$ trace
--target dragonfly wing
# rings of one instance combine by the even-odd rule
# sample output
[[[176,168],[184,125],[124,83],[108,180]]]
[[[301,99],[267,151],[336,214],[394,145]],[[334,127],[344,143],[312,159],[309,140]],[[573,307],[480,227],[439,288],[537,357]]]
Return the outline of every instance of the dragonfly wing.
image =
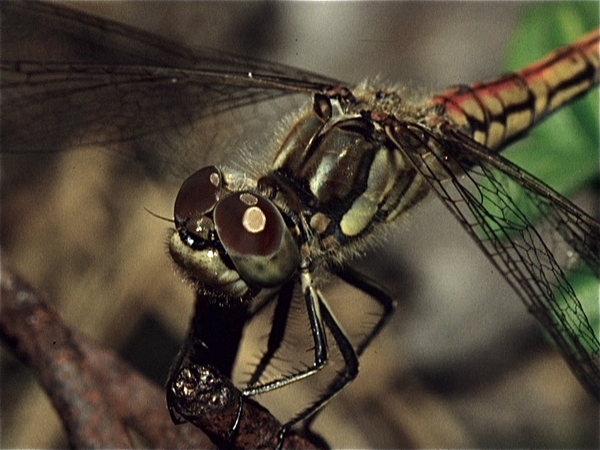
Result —
[[[572,271],[598,278],[598,251],[600,239],[600,225],[577,207],[530,174],[518,168],[505,159],[459,133],[449,133],[443,136],[436,135],[418,125],[397,122],[387,129],[388,135],[400,150],[425,179],[437,195],[524,301],[528,309],[540,322],[564,355],[572,370],[582,383],[596,398],[600,398],[600,343],[566,274]]]
[[[47,3],[27,2],[3,2],[0,8],[2,23],[2,153],[46,153],[64,150],[65,146],[128,144],[125,149],[119,147],[118,152],[153,165],[151,171],[159,177],[172,176],[179,181],[202,164],[204,153],[221,154],[254,127],[264,130],[265,114],[281,117],[283,112],[275,107],[259,105],[266,101],[296,93],[317,91],[339,82],[319,75],[286,66],[238,57],[206,49],[192,50],[136,29]]]
[[[530,205],[539,211],[534,212],[536,218],[543,217],[550,227],[557,232],[590,268],[596,275],[600,274],[600,224],[574,204],[537,178],[496,153],[477,143],[456,130],[449,128],[445,131],[447,145],[468,151],[469,158],[473,161],[486,161],[489,166],[494,168],[512,180],[518,180],[517,186],[522,186],[517,195],[527,197]]]

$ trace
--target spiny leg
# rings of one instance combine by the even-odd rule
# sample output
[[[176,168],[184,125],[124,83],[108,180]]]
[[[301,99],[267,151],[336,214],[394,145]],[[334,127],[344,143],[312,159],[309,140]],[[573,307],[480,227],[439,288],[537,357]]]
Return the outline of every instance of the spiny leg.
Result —
[[[382,309],[380,318],[363,340],[356,345],[356,353],[360,356],[388,322],[396,308],[397,302],[387,293],[373,280],[369,277],[355,269],[349,266],[343,266],[338,270],[334,270],[335,274],[347,283],[363,292],[373,299],[380,305]]]
[[[296,283],[296,280],[291,280],[283,286],[281,290],[277,293],[278,301],[273,316],[272,325],[268,341],[267,348],[256,367],[247,385],[252,386],[257,383],[264,372],[271,362],[275,354],[280,348],[285,336],[285,332],[288,322],[289,311],[293,297],[294,288]]]
[[[345,362],[344,368],[341,372],[337,372],[335,377],[329,385],[326,390],[314,403],[283,425],[280,435],[280,442],[278,446],[281,447],[284,438],[287,432],[297,423],[308,418],[318,412],[322,408],[350,382],[356,377],[358,373],[359,363],[358,356],[351,342],[347,336],[321,293],[317,292],[322,314],[323,321],[329,330],[335,341]],[[323,442],[323,439],[309,431],[309,436],[315,437],[315,441]]]
[[[302,267],[300,275],[301,285],[305,300],[314,343],[314,362],[312,366],[291,375],[282,377],[270,382],[246,388],[243,392],[243,396],[252,396],[274,390],[311,376],[323,368],[328,359],[328,349],[321,311],[321,302],[317,292],[312,284],[312,273],[308,267]]]
[[[379,287],[375,281],[353,268],[345,265],[333,271],[335,274],[347,283],[365,293],[379,304],[382,309],[380,318],[369,332],[358,344],[355,350],[359,358],[368,346],[384,327],[393,313],[396,307],[396,301],[380,287]],[[322,446],[327,443],[319,434],[312,431],[311,427],[318,415],[319,411],[317,411],[306,419],[303,425],[304,434],[309,437],[312,442],[318,443]],[[329,385],[328,390],[332,389],[332,385]]]

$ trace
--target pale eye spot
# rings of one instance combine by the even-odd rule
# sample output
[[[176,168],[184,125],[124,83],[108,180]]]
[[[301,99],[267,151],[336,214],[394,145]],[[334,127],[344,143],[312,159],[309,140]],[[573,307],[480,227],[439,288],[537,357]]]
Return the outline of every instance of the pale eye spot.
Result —
[[[250,193],[244,193],[239,196],[240,201],[249,206],[252,206],[257,204],[258,202],[258,198],[254,195]]]
[[[262,210],[256,206],[252,206],[245,211],[243,217],[242,222],[245,229],[249,232],[255,234],[260,232],[264,230],[266,225],[266,217]]]
[[[221,181],[219,173],[215,172],[214,172],[210,174],[209,179],[212,185],[213,184],[215,186],[219,186]]]

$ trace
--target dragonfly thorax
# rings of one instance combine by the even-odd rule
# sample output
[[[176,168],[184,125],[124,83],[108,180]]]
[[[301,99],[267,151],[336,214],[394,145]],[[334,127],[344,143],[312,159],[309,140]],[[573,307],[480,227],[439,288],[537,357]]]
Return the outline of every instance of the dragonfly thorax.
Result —
[[[316,236],[319,249],[326,253],[336,252],[347,245],[362,242],[377,223],[391,220],[423,197],[425,185],[412,166],[406,163],[402,153],[389,141],[382,126],[352,98],[340,96],[328,97],[321,94],[315,94],[312,108],[298,119],[288,133],[274,159],[274,170],[266,177],[271,185],[278,186],[281,192],[277,202],[284,205],[302,219],[307,228],[305,236]]]

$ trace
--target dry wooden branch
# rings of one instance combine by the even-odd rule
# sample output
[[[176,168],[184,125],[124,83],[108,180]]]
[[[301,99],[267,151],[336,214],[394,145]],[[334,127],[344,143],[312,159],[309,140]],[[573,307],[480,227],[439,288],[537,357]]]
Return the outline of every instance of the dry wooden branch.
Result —
[[[130,431],[136,432],[148,446],[162,448],[208,448],[213,446],[206,434],[221,448],[243,449],[274,448],[278,442],[281,425],[267,410],[252,400],[242,399],[240,391],[227,379],[209,367],[191,365],[177,375],[180,389],[170,395],[177,395],[181,402],[183,417],[194,424],[174,425],[167,410],[164,389],[145,378],[113,352],[99,347],[67,327],[54,309],[47,305],[43,296],[20,277],[3,266],[0,281],[0,337],[22,362],[31,368],[50,398],[66,429],[71,446],[75,448],[129,448],[133,446]],[[298,434],[290,433],[285,439],[283,449],[298,448],[315,449],[314,445]]]

